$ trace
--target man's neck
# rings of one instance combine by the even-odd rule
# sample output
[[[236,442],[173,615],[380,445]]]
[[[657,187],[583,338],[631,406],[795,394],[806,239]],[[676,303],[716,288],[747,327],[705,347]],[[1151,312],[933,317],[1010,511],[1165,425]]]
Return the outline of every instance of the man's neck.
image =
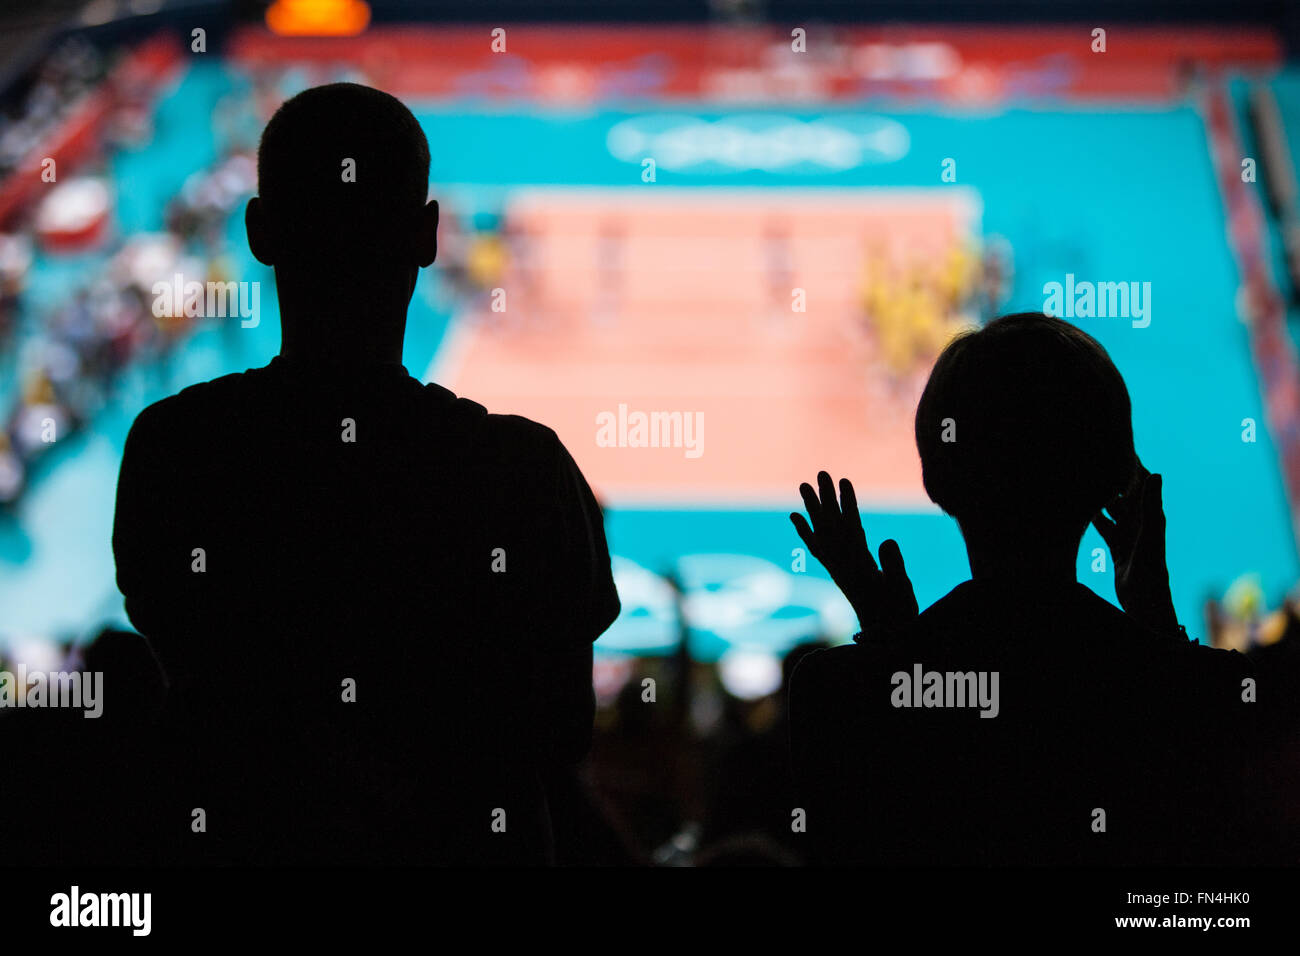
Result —
[[[402,343],[400,339],[395,342],[373,338],[337,340],[295,336],[282,328],[282,340],[279,354],[286,360],[296,364],[345,366],[383,364],[402,364]]]
[[[294,363],[340,365],[401,364],[405,326],[405,307],[381,309],[374,305],[347,307],[312,308],[299,306],[286,309],[283,302],[281,308],[281,340],[280,355]]]
[[[323,278],[319,276],[306,277],[276,269],[281,322],[281,356],[296,363],[342,365],[401,364],[407,312],[414,284],[388,274],[367,279],[361,276]]]

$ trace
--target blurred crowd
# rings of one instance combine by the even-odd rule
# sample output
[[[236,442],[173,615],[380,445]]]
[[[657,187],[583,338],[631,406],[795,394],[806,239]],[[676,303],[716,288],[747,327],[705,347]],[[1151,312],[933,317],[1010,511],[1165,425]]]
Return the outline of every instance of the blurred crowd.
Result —
[[[79,102],[98,87],[106,72],[107,65],[103,56],[82,38],[71,37],[55,48],[40,64],[31,82],[7,111],[0,111],[0,179],[8,175],[39,145],[46,141],[52,131],[58,129]]]
[[[238,152],[193,175],[166,209],[166,232],[130,236],[93,277],[41,319],[39,326],[23,341],[15,377],[20,386],[0,436],[0,507],[18,502],[39,459],[58,441],[80,430],[105,403],[128,366],[140,361],[162,367],[176,346],[192,329],[197,318],[174,306],[160,316],[155,308],[155,282],[170,282],[175,273],[199,282],[233,279],[220,241],[232,210],[255,188],[255,167],[250,156]],[[10,242],[31,241],[23,237],[10,237]]]

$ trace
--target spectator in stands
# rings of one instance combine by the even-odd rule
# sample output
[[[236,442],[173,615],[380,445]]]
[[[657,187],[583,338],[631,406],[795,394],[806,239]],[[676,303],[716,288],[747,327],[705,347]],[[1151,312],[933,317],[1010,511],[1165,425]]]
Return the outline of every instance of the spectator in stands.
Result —
[[[791,515],[805,542],[831,573],[858,612],[864,632],[855,644],[814,653],[797,670],[792,683],[792,754],[810,838],[824,862],[1057,864],[1215,862],[1246,854],[1247,777],[1254,740],[1251,669],[1242,656],[1191,643],[1176,621],[1168,584],[1160,477],[1143,471],[1134,450],[1129,397],[1120,374],[1096,340],[1063,321],[1035,313],[1006,316],[954,340],[938,358],[918,406],[915,427],[927,494],[961,526],[973,577],[919,615],[897,544],[883,543],[878,567],[866,543],[851,483],[842,480],[839,497],[828,473],[801,489],[810,521]],[[1077,547],[1091,518],[1110,546],[1122,613],[1076,581]]]
[[[401,364],[407,309],[420,270],[435,261],[438,205],[428,199],[428,141],[410,111],[389,95],[352,83],[308,89],[282,105],[264,131],[258,155],[259,195],[247,205],[247,231],[253,255],[275,270],[282,322],[281,353],[266,366],[186,389],[140,413],[128,438],[119,480],[114,540],[118,579],[132,623],[154,644],[171,680],[167,719],[179,781],[157,818],[177,820],[178,838],[213,860],[278,861],[547,862],[551,828],[541,779],[548,768],[577,761],[588,745],[592,722],[591,645],[620,610],[599,512],[586,480],[552,430],[520,417],[493,414],[435,384],[421,385]],[[192,807],[206,808],[207,830],[200,844],[189,831]]]

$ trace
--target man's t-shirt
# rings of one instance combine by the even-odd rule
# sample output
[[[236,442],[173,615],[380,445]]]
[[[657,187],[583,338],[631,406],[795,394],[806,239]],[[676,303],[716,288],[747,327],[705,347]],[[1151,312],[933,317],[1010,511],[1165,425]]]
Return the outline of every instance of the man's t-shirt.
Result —
[[[968,581],[932,606],[895,638],[818,651],[801,662],[791,682],[792,746],[800,797],[806,807],[810,838],[826,863],[1071,864],[1222,862],[1245,854],[1253,716],[1246,658],[1150,631],[1079,584],[1035,591]]]
[[[255,841],[230,832],[232,847],[273,858],[364,855],[473,860],[544,858],[545,810],[538,779],[554,763],[575,759],[585,747],[591,724],[590,647],[619,613],[599,507],[582,474],[552,430],[521,417],[495,414],[436,385],[421,385],[398,364],[345,369],[301,366],[277,357],[266,367],[196,385],[143,411],[128,436],[119,483],[113,543],[120,587],[132,622],[151,639],[174,685],[170,721],[176,758],[194,773],[184,779],[188,807],[219,798]]]

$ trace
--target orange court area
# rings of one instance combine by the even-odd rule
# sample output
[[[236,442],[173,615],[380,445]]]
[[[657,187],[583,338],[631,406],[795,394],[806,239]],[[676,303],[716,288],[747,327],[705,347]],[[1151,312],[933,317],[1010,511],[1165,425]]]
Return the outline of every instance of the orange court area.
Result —
[[[797,500],[797,486],[822,468],[853,479],[864,508],[927,509],[912,432],[916,399],[939,345],[933,345],[902,375],[882,361],[866,290],[888,273],[890,289],[906,288],[910,271],[928,268],[979,233],[979,197],[965,188],[826,190],[674,188],[649,184],[635,188],[517,189],[501,211],[505,260],[499,283],[455,318],[426,376],[499,412],[522,414],[554,427],[604,502],[616,506],[788,507]],[[651,421],[658,427],[637,432],[638,411]]]

